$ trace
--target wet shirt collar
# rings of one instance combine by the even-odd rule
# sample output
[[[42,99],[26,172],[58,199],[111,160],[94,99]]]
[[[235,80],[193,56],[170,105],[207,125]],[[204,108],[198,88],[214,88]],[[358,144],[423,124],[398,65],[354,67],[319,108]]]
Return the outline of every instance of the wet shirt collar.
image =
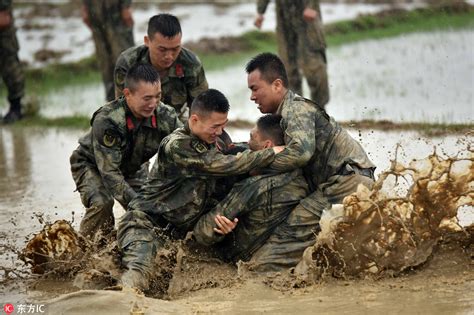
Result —
[[[295,94],[292,90],[288,89],[280,104],[277,109],[276,114],[281,115],[283,110],[283,108],[287,103],[291,103],[291,102],[294,98]]]
[[[139,120],[133,114],[125,100],[125,98],[122,98],[123,106],[125,107],[126,119],[127,129],[130,130],[140,127],[157,128],[157,121],[156,119],[157,113],[155,108],[154,114],[151,117]]]

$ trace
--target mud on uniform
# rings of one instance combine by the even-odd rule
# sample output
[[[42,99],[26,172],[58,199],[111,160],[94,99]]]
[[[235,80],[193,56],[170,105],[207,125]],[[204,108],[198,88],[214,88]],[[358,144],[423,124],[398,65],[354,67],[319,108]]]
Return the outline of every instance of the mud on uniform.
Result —
[[[92,34],[96,49],[96,53],[103,81],[106,91],[106,97],[107,101],[115,100],[114,81],[114,71],[115,63],[120,54],[129,47],[134,46],[133,30],[133,26],[126,26],[121,15],[122,10],[131,7],[131,0],[81,0],[88,13]]]
[[[249,260],[254,252],[260,248],[268,238],[276,227],[283,222],[291,211],[308,193],[308,186],[300,169],[285,173],[268,174],[250,177],[235,184],[227,196],[212,210],[201,217],[194,227],[193,234],[198,242],[208,246],[216,244],[219,253],[224,260],[236,262],[240,260],[245,261]],[[213,228],[217,227],[214,219],[217,214],[223,215],[231,220],[238,218],[238,223],[233,232],[225,236],[214,232]]]
[[[311,93],[311,99],[323,107],[329,102],[329,91],[327,70],[326,49],[326,45],[323,30],[319,0],[302,0],[298,1],[290,0],[276,0],[277,30],[277,35],[279,55],[285,65],[289,81],[289,87],[297,93],[302,95],[302,77],[299,69],[301,69],[308,83]],[[303,12],[306,7],[316,10],[320,15],[312,22],[306,22],[303,17]],[[264,14],[268,5],[271,0],[257,0],[257,13]]]
[[[167,225],[178,231],[190,231],[200,216],[216,205],[214,195],[217,180],[227,176],[246,173],[255,168],[267,166],[275,158],[272,148],[256,152],[245,151],[236,155],[225,155],[214,145],[209,145],[192,134],[188,126],[175,131],[163,140],[160,146],[157,157],[146,183],[136,198],[130,202],[128,211],[120,220],[118,231],[118,240],[119,246],[123,252],[123,264],[130,270],[138,270],[148,277],[152,271],[155,255],[158,247],[163,243],[154,231],[154,227],[163,227]]]
[[[12,0],[0,0],[0,11],[9,11],[11,15],[12,19],[11,25],[4,29],[0,29],[0,73],[8,91],[8,99],[10,103],[19,102],[24,95],[25,85],[25,81],[23,69],[18,57],[19,46],[16,34],[16,29],[13,22],[12,7]]]
[[[173,107],[185,124],[186,118],[186,110],[185,103],[189,108],[193,100],[201,93],[208,90],[208,83],[206,79],[204,70],[200,61],[196,55],[186,48],[182,48],[177,58],[168,71],[168,76],[161,76],[162,102]],[[116,93],[122,94],[126,72],[134,65],[140,63],[151,64],[148,47],[143,45],[134,47],[128,49],[122,53],[116,63],[114,75]]]
[[[256,271],[272,271],[294,266],[298,263],[305,248],[314,244],[316,240],[315,236],[319,231],[319,220],[324,209],[329,209],[333,203],[342,203],[343,198],[356,190],[359,182],[371,188],[374,181],[373,173],[375,166],[370,160],[360,144],[351,137],[346,130],[342,129],[323,109],[313,102],[302,97],[289,90],[276,112],[282,116],[281,125],[284,131],[286,149],[277,155],[269,168],[277,171],[286,172],[302,167],[311,192],[309,196],[303,199],[282,224],[277,227],[266,243],[255,254],[250,261]]]
[[[161,140],[177,128],[182,126],[173,108],[161,103],[157,107],[153,116],[140,121],[135,118],[127,105],[126,100],[122,97],[105,105],[95,112],[91,120],[91,130],[85,135],[79,139],[79,146],[72,154],[70,158],[72,174],[83,203],[86,208],[86,213],[81,223],[81,233],[85,235],[94,235],[100,228],[106,232],[112,229],[114,225],[114,219],[112,209],[115,198],[125,208],[136,195],[138,190],[144,182],[148,171],[149,160],[157,151]]]

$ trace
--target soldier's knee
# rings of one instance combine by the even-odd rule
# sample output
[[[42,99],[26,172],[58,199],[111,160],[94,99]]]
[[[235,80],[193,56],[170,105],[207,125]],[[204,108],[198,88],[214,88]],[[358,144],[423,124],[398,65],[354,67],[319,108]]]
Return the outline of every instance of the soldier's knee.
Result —
[[[140,241],[150,242],[155,239],[154,225],[151,219],[148,215],[141,211],[135,210],[131,211],[127,211],[124,216],[122,216],[118,225],[117,236],[119,247],[123,249],[133,242]]]
[[[89,207],[94,207],[102,209],[102,211],[112,213],[113,211],[114,200],[112,196],[107,192],[97,191],[99,192],[96,192],[90,197],[89,202]]]

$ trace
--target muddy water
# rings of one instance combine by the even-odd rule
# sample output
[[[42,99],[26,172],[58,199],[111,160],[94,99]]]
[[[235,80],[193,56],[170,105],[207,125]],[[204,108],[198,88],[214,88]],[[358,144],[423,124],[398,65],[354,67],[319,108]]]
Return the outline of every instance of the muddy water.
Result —
[[[48,314],[56,314],[60,310],[78,314],[86,312],[92,303],[106,314],[116,314],[120,309],[126,314],[136,299],[153,314],[157,309],[165,313],[224,312],[238,313],[242,312],[311,313],[317,312],[332,313],[350,312],[361,313],[401,312],[442,314],[447,313],[467,314],[474,310],[474,271],[471,259],[457,247],[446,247],[421,270],[412,272],[397,278],[378,281],[368,280],[325,280],[318,284],[304,289],[293,289],[281,291],[269,288],[267,279],[257,279],[252,276],[229,274],[225,266],[217,266],[211,270],[199,269],[202,274],[217,277],[219,281],[208,281],[208,289],[177,292],[172,302],[167,302],[139,297],[133,294],[127,298],[121,292],[106,292],[76,293],[70,296],[65,296],[54,302],[44,302],[63,293],[76,291],[70,280],[64,282],[51,279],[34,283],[15,281],[4,284],[5,274],[0,274],[0,289],[3,297],[0,302],[23,304],[29,301],[43,301],[49,308]],[[18,128],[3,127],[0,131],[0,218],[1,246],[7,244],[22,248],[27,237],[41,229],[43,224],[39,222],[33,212],[43,213],[43,217],[50,222],[60,219],[74,219],[73,226],[77,227],[83,213],[78,194],[74,192],[74,184],[70,176],[68,158],[71,152],[76,146],[77,138],[84,132],[56,129]],[[427,139],[414,132],[388,132],[351,130],[351,134],[363,144],[372,159],[379,167],[377,174],[389,167],[389,159],[395,156],[396,143],[402,144],[398,151],[398,162],[407,163],[414,158],[422,158],[432,153],[435,146],[440,155],[453,155],[466,145],[453,136]],[[3,250],[0,256],[0,266],[25,271],[24,267],[10,254]],[[474,212],[471,206],[459,214],[462,225],[469,225],[474,223]],[[247,140],[248,130],[228,130],[235,140]],[[116,206],[116,216],[120,216],[124,211]],[[471,135],[467,140],[474,141]]]

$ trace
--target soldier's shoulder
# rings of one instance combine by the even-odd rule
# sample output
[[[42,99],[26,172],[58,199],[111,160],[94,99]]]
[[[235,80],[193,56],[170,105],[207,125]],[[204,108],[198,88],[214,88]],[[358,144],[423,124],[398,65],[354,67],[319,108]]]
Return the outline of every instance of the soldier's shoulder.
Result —
[[[123,63],[132,64],[136,62],[141,59],[144,55],[148,53],[148,49],[149,48],[144,45],[140,45],[138,46],[134,46],[127,49],[122,52],[119,57],[117,61],[117,63]]]
[[[175,118],[173,117],[177,116],[177,114],[174,108],[161,102],[160,102],[158,106],[157,107],[156,112],[158,116],[171,117]]]
[[[188,49],[183,47],[178,57],[178,62],[182,63],[184,66],[200,68],[202,65],[201,61],[195,53]]]
[[[123,104],[123,98],[120,98],[107,103],[97,110],[93,115],[91,121],[91,126],[101,126],[101,128],[116,128],[121,129],[125,127],[126,121],[126,113],[125,108]]]

